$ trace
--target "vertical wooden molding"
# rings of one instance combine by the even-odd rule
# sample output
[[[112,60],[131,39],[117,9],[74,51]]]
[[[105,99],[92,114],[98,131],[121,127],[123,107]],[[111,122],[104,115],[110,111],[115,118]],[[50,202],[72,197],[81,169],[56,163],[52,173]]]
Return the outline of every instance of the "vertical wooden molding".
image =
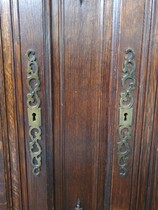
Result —
[[[6,151],[5,150],[5,145],[3,137],[3,135],[2,120],[1,113],[2,109],[0,109],[0,191],[1,189],[0,198],[0,208],[3,210],[7,210],[8,208],[8,206],[10,206],[9,202],[9,198],[7,198],[7,194],[9,189],[8,188],[7,184],[9,180],[5,179],[8,178],[5,174],[6,172],[5,167],[6,167],[5,163],[6,165],[5,155]],[[0,89],[1,87],[1,76],[0,78]],[[0,97],[1,99],[3,98],[1,97]]]
[[[55,203],[54,201],[55,197],[54,190],[55,186],[54,185],[55,181],[54,176],[54,146],[54,137],[53,139],[54,130],[54,100],[53,101],[54,92],[53,79],[54,75],[52,71],[53,67],[53,59],[55,56],[54,52],[52,57],[52,45],[55,34],[53,31],[55,27],[53,23],[52,15],[54,7],[53,3],[56,1],[47,0],[43,0],[43,23],[44,35],[43,39],[44,47],[44,52],[47,56],[45,57],[44,64],[45,73],[46,77],[45,89],[46,95],[45,93],[46,109],[46,120],[50,126],[46,126],[46,156],[47,162],[46,160],[47,179],[47,183],[50,183],[47,185],[48,203],[48,209],[50,210],[54,210],[55,208]],[[53,113],[53,114],[50,115],[50,113]]]
[[[21,178],[20,166],[19,151],[19,142],[17,119],[17,112],[16,108],[17,104],[16,93],[15,67],[14,58],[14,50],[13,52],[14,46],[13,37],[12,12],[11,10],[12,6],[11,1],[7,0],[2,0],[1,4],[2,8],[1,18],[2,36],[3,53],[4,57],[3,56],[4,66],[5,89],[6,97],[6,103],[7,121],[8,129],[7,127],[8,137],[9,152],[10,158],[10,167],[11,175],[12,201],[13,201],[12,205],[13,209],[17,210],[22,209],[22,201]]]
[[[58,200],[55,207],[56,209],[60,208],[63,209],[65,205],[64,192],[64,167],[65,161],[63,157],[64,151],[64,144],[65,138],[64,134],[65,118],[65,112],[64,89],[65,91],[64,84],[65,79],[64,76],[64,65],[65,61],[64,50],[64,46],[65,42],[64,38],[65,20],[64,21],[65,15],[64,17],[65,11],[64,12],[65,8],[64,0],[60,0],[60,3],[58,4],[59,8],[58,7],[59,13],[58,12],[59,28],[59,32],[58,36],[59,42],[59,58],[58,56],[59,62],[59,70],[58,68],[59,74],[59,90],[58,88],[59,96],[59,108],[58,106],[59,114],[58,112],[59,120],[59,128],[58,126],[59,132],[59,139],[54,140],[60,141],[58,143],[56,142],[57,147],[55,148],[55,152],[57,156],[55,156],[57,161],[57,166],[56,170],[58,178],[58,182],[57,184],[59,188],[59,193],[57,194],[57,198]],[[56,84],[55,82],[54,86]]]
[[[107,162],[106,166],[105,183],[104,194],[105,192],[104,199],[104,210],[108,209],[112,209],[112,194],[113,168],[114,154],[113,156],[114,151],[113,150],[115,143],[115,134],[114,130],[118,131],[117,130],[116,124],[116,112],[118,112],[118,110],[113,107],[117,107],[116,103],[117,103],[116,97],[117,98],[116,92],[118,92],[117,79],[116,71],[118,64],[118,53],[120,49],[119,41],[120,39],[120,21],[122,0],[113,0],[111,4],[111,12],[112,17],[111,23],[112,21],[111,30],[111,41],[108,50],[110,50],[109,73],[108,71],[109,75],[107,80],[109,81],[108,86],[109,96],[107,105],[108,103],[107,111],[108,109],[107,136],[107,143],[106,147],[107,147],[106,151],[107,151],[106,157],[105,157]],[[107,97],[105,93],[104,99],[107,100]],[[106,120],[106,116],[104,120]],[[109,28],[106,29],[109,30]]]
[[[8,129],[6,111],[6,101],[5,86],[4,81],[5,83],[4,76],[3,57],[3,51],[1,31],[2,30],[1,26],[1,22],[0,24],[0,67],[1,65],[0,72],[0,112],[0,126],[1,126],[0,130],[1,148],[3,151],[3,157],[4,159],[2,160],[4,165],[4,167],[3,171],[1,168],[1,172],[2,174],[4,169],[4,171],[5,184],[6,192],[6,209],[12,210],[13,205],[12,194],[11,178],[10,161],[9,149],[8,140]],[[1,162],[1,166],[2,168],[2,164]],[[1,207],[1,203],[0,205]]]
[[[102,6],[101,4],[102,9],[104,7],[102,15],[103,15],[103,21],[102,25],[103,29],[102,46],[102,70],[101,77],[102,81],[101,104],[100,112],[101,112],[100,116],[101,120],[100,125],[100,147],[99,154],[100,158],[99,162],[100,168],[99,166],[98,186],[100,190],[98,192],[97,209],[110,209],[110,195],[111,173],[111,158],[112,136],[112,130],[113,132],[112,126],[108,126],[114,124],[110,121],[112,121],[114,112],[110,110],[113,107],[109,104],[113,103],[110,101],[115,98],[113,94],[112,98],[109,93],[110,93],[110,87],[111,75],[114,69],[110,67],[113,61],[111,61],[111,52],[113,51],[114,53],[115,48],[112,49],[112,41],[114,41],[112,38],[112,32],[113,12],[113,7],[114,1],[109,0],[105,1],[103,1],[105,0],[101,1]],[[104,196],[101,200],[101,197],[104,193]],[[112,82],[111,85],[113,84]],[[113,93],[115,92],[114,90]]]
[[[155,152],[153,146],[157,144],[157,137],[153,135],[155,134],[154,125],[156,130],[158,128],[154,124],[154,119],[156,114],[157,104],[156,105],[157,99],[157,84],[158,84],[157,80],[158,52],[158,41],[157,37],[158,31],[158,6],[156,0],[151,0],[149,1],[145,1],[146,5],[145,6],[146,11],[144,19],[145,26],[144,30],[143,41],[143,56],[141,70],[141,76],[144,72],[145,77],[144,86],[142,86],[143,97],[143,107],[142,114],[141,143],[141,147],[139,159],[138,174],[138,184],[136,189],[137,191],[136,209],[151,209],[150,206],[151,205],[152,193],[154,193],[154,186],[152,189],[152,183],[149,182],[152,180],[154,175],[154,168],[151,170],[152,160],[153,156],[154,158]],[[139,127],[138,123],[136,127]],[[143,200],[145,202],[139,202]],[[152,205],[152,209],[156,209],[153,207]],[[141,92],[140,97],[141,99]]]
[[[28,210],[28,183],[27,177],[26,156],[26,151],[25,138],[25,134],[24,127],[25,129],[24,123],[25,125],[24,118],[25,120],[24,113],[24,108],[23,103],[24,99],[23,90],[23,86],[24,86],[22,78],[22,65],[21,44],[21,34],[20,27],[19,6],[19,1],[17,0],[12,0],[11,15],[12,13],[12,25],[14,41],[13,44],[14,63],[16,87],[15,86],[16,99],[18,103],[16,104],[17,116],[18,135],[19,137],[19,152],[18,150],[19,155],[20,167],[20,171],[22,179],[21,185],[22,191],[22,201],[23,209],[21,210]]]
[[[140,166],[141,166],[140,162],[141,158],[145,158],[144,157],[144,152],[142,157],[140,152],[142,149],[143,142],[146,138],[146,136],[142,138],[143,130],[144,114],[145,110],[146,92],[147,94],[148,82],[149,79],[148,74],[148,65],[151,61],[151,53],[149,49],[151,48],[152,41],[151,28],[151,24],[153,20],[153,12],[154,14],[153,5],[154,0],[145,0],[144,3],[144,25],[141,44],[141,55],[140,68],[139,66],[140,71],[138,79],[139,89],[137,111],[137,118],[135,127],[135,146],[133,150],[133,159],[132,172],[131,185],[132,187],[130,195],[130,209],[141,209],[139,205],[140,205],[140,195],[144,195],[142,194],[147,191],[146,186],[146,184],[140,184],[140,180],[142,180],[142,174],[140,171]],[[143,186],[144,188],[143,192],[140,192],[140,188]],[[141,200],[143,200],[144,202],[145,198],[143,196]],[[143,165],[143,169],[144,167],[146,165]],[[149,196],[147,199],[149,200]],[[142,209],[144,209],[143,206]]]
[[[53,108],[54,118],[53,123],[54,123],[53,127],[54,135],[53,134],[54,140],[54,145],[55,145],[54,150],[54,154],[55,160],[54,158],[54,163],[55,171],[54,169],[55,185],[55,201],[54,199],[55,205],[55,209],[63,209],[62,194],[62,142],[62,133],[60,129],[61,129],[61,116],[60,111],[61,113],[60,105],[61,101],[60,97],[60,61],[60,50],[61,26],[61,16],[63,4],[63,0],[54,0],[51,5],[52,11],[52,20],[51,33],[55,35],[52,36],[52,48],[53,56],[51,57],[52,61],[53,76],[52,80],[53,86],[53,94],[54,92],[53,99]]]

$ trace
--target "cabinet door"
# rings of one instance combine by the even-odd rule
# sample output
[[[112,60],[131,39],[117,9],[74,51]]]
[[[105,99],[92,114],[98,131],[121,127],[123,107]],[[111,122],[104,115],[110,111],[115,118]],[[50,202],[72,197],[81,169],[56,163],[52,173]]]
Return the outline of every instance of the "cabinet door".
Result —
[[[91,210],[110,209],[114,210],[143,209],[156,209],[157,192],[155,179],[157,175],[156,160],[156,133],[157,77],[156,71],[157,59],[157,46],[156,42],[157,32],[157,14],[156,9],[158,5],[156,1],[147,1],[143,0],[139,1],[134,0],[124,1],[108,1],[86,0],[80,1],[67,0],[63,1],[54,1],[52,14],[53,16],[52,28],[54,36],[53,39],[53,50],[54,54],[53,58],[54,110],[54,135],[55,157],[55,209],[74,209],[78,197],[81,199],[81,208]],[[129,100],[133,101],[129,109],[122,109],[121,101],[124,96],[124,91],[128,92],[129,85],[131,87],[130,94],[127,98],[127,105]],[[125,124],[124,134],[124,138],[119,136],[119,128]],[[132,64],[134,73],[126,71]],[[127,121],[123,117],[127,115],[130,117]],[[121,173],[121,169],[126,170]]]
[[[50,32],[49,23],[51,15],[49,14],[50,8],[49,1],[32,1],[0,0],[1,10],[1,19],[2,55],[0,58],[3,66],[0,70],[3,77],[4,85],[4,91],[2,91],[4,100],[1,100],[3,120],[5,110],[6,112],[7,121],[1,121],[2,128],[4,135],[4,145],[5,153],[10,157],[5,160],[7,169],[6,184],[8,187],[7,191],[8,209],[25,210],[49,210],[53,208],[53,174],[52,170],[53,166],[53,156],[52,147],[53,143],[52,134],[52,99],[50,89],[51,74],[50,61],[50,39],[49,41]],[[36,106],[38,100],[39,106]],[[26,52],[30,52],[28,56]],[[30,107],[31,103],[34,107]],[[41,118],[41,122],[37,121]],[[36,172],[33,170],[37,168]],[[8,142],[8,147],[6,146]]]
[[[157,79],[158,51],[158,4],[156,0],[105,0],[27,0],[0,0],[0,130],[0,186],[1,190],[0,197],[0,209],[19,210],[132,210],[158,210],[158,188],[157,184],[158,172],[157,139],[158,111]]]

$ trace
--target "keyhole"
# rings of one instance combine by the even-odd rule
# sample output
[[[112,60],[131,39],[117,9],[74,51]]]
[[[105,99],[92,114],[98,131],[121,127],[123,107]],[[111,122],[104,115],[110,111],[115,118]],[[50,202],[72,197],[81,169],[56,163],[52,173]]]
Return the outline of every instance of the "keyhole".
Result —
[[[36,121],[36,113],[34,113],[32,114],[33,120],[34,121]]]
[[[128,121],[127,120],[128,113],[124,113],[124,121]]]

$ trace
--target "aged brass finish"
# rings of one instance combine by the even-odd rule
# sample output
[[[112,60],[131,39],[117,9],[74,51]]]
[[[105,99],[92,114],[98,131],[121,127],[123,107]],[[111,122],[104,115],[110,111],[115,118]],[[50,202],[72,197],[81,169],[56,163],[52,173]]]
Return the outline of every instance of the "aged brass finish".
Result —
[[[132,120],[133,112],[133,108],[120,108],[120,120],[119,125],[122,126],[120,125],[128,126],[132,126]]]
[[[39,142],[41,139],[41,116],[40,99],[38,93],[40,89],[40,83],[38,71],[38,65],[36,61],[36,56],[34,51],[32,50],[28,50],[26,54],[28,61],[27,80],[27,85],[29,93],[27,95],[27,104],[29,128],[29,135],[31,140],[29,144],[30,148],[31,160],[32,168],[33,166],[32,172],[35,176],[39,175],[41,170],[41,156],[42,150],[40,145]]]
[[[122,84],[122,88],[123,90],[120,95],[120,106],[119,127],[119,141],[117,142],[118,156],[118,162],[120,174],[121,176],[125,176],[127,174],[128,170],[128,158],[130,151],[129,141],[131,138],[132,129],[133,113],[133,91],[135,88],[135,67],[136,69],[135,60],[135,55],[134,50],[130,48],[126,50],[125,55],[125,59],[123,73]]]
[[[78,197],[76,208],[75,206],[75,210],[82,210],[82,208],[80,206],[80,199]]]

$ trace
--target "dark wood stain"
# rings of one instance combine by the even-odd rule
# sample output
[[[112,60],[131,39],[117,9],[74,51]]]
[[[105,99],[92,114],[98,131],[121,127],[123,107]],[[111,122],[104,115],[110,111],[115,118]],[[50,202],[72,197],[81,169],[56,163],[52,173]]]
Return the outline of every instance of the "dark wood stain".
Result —
[[[74,210],[79,197],[83,210],[158,210],[158,204],[158,114],[158,93],[157,89],[158,75],[157,69],[158,63],[158,4],[156,0],[113,0],[75,0],[27,0],[0,0],[0,210]],[[122,89],[121,82],[125,51],[129,47],[134,49],[136,56],[136,87],[134,91],[134,96],[132,137],[130,141],[129,169],[127,177],[120,177],[118,168],[117,151],[120,93]],[[36,52],[41,84],[40,94],[42,113],[42,139],[40,143],[42,148],[42,166],[40,176],[35,177],[32,173],[32,167],[30,162],[28,124],[26,99],[28,91],[26,83],[27,66],[26,51],[31,48]]]

